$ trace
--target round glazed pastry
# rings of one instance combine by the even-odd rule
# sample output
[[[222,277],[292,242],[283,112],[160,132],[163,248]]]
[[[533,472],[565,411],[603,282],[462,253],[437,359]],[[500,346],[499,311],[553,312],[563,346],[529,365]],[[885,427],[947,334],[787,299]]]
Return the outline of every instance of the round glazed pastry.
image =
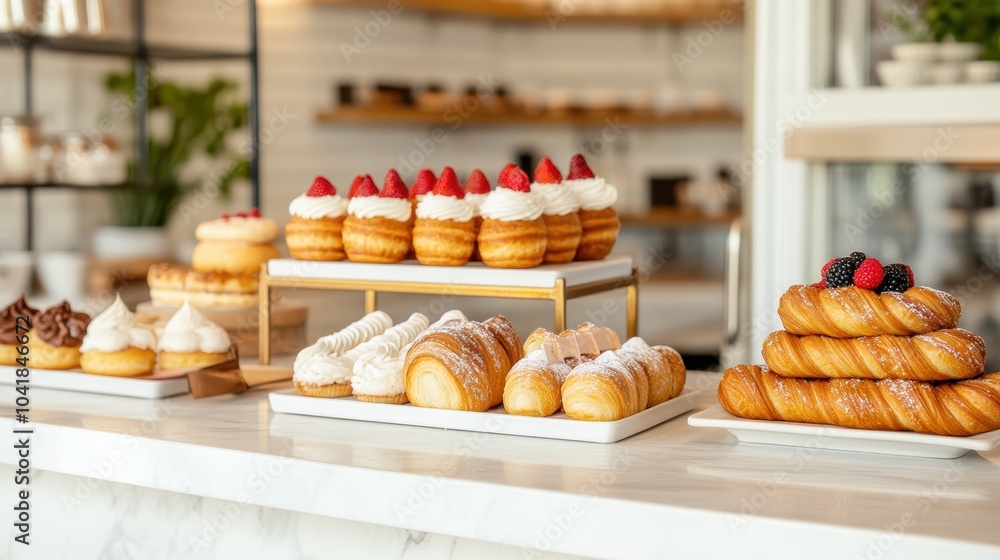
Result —
[[[618,197],[617,189],[602,178],[596,177],[581,154],[575,154],[571,160],[569,176],[563,184],[570,187],[575,194],[580,207],[579,213],[582,229],[582,236],[575,260],[601,260],[609,254],[615,244],[620,228],[620,223],[617,213],[613,207]]]
[[[229,356],[231,340],[227,332],[221,327],[208,319],[190,304],[185,302],[166,324],[158,342],[159,352],[159,369],[179,369],[202,368],[225,361]]]
[[[64,301],[38,314],[35,318],[29,344],[30,348],[31,365],[43,369],[70,369],[80,365],[82,340],[87,332],[90,318],[87,314],[72,311],[68,302]]]
[[[126,377],[147,375],[151,373],[156,362],[156,338],[152,331],[137,324],[135,316],[122,301],[119,295],[111,306],[92,321],[82,342],[80,364],[85,372],[94,374]]]
[[[220,271],[238,274],[252,274],[260,271],[262,264],[273,258],[281,256],[274,242],[279,233],[278,226],[273,220],[261,218],[257,209],[232,216],[224,215],[219,219],[203,222],[197,226],[195,234],[199,242],[195,248],[192,259],[192,267],[199,272]]]
[[[33,325],[39,310],[32,308],[26,303],[24,295],[23,295],[0,312],[0,365],[17,365],[17,359],[21,356],[17,349],[21,346],[17,341],[19,334],[28,334],[22,329],[30,329]],[[20,317],[27,317],[21,323],[22,331],[18,332],[18,322]]]
[[[311,187],[306,193],[295,198],[289,205],[290,221],[286,226],[286,241],[292,258],[303,260],[326,261],[338,261],[346,258],[342,240],[342,226],[347,213],[348,203],[346,199],[338,195],[335,186],[323,177],[316,177]]]
[[[514,164],[508,164],[500,174],[497,187],[487,198],[480,208],[483,221],[478,238],[480,256],[487,266],[499,268],[532,268],[542,263],[547,245],[546,227],[542,217],[543,208],[531,191],[530,182],[526,174]]]
[[[425,195],[416,208],[416,219],[413,234],[413,241],[416,257],[421,264],[440,266],[461,266],[469,261],[475,246],[475,233],[474,212],[472,206],[464,199],[465,195],[452,168],[446,167],[431,192]]]
[[[478,237],[482,224],[483,220],[480,209],[491,191],[490,183],[484,173],[479,169],[474,169],[466,183],[465,188],[465,198],[473,208],[475,231],[477,242],[470,260],[475,261],[481,261],[478,246]]]
[[[579,205],[573,190],[562,182],[562,175],[549,158],[545,157],[540,162],[535,172],[535,179],[531,189],[541,201],[548,239],[544,262],[551,264],[559,264],[571,262],[574,258],[578,249],[583,232],[579,216]]]
[[[412,209],[407,188],[395,170],[390,170],[387,174],[383,190],[379,192],[370,177],[366,176],[348,205],[348,215],[344,222],[343,241],[348,259],[355,262],[380,263],[395,263],[403,260],[411,247],[412,233],[411,223]]]

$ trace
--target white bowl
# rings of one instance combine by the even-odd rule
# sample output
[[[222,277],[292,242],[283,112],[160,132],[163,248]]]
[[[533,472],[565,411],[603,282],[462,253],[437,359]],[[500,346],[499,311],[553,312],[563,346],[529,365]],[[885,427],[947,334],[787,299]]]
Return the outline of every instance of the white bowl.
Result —
[[[994,61],[973,61],[965,64],[966,80],[971,83],[985,83],[1000,81],[1000,62]]]
[[[85,284],[87,261],[83,253],[66,251],[41,252],[38,257],[38,271],[40,282],[47,296],[57,300],[76,300],[85,295]]]
[[[963,62],[972,61],[978,58],[982,50],[980,45],[973,43],[946,43],[938,44],[938,59],[945,62]]]
[[[885,61],[879,61],[876,66],[876,70],[882,84],[888,87],[907,87],[919,85],[926,83],[927,77],[927,65],[921,62]]]
[[[963,64],[955,63],[939,63],[931,65],[926,68],[926,77],[929,82],[935,84],[954,84],[961,83],[964,79],[966,70]]]
[[[929,62],[937,60],[939,55],[939,44],[930,42],[918,42],[916,43],[903,43],[892,46],[891,52],[894,59],[903,62]]]
[[[25,251],[2,251],[0,255],[0,297],[5,302],[29,291],[31,283],[33,266],[33,258],[32,253]]]

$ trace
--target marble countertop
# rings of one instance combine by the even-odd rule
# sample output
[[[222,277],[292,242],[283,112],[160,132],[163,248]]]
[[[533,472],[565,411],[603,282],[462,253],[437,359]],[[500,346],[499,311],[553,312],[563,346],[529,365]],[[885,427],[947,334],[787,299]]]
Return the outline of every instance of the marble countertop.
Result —
[[[953,556],[965,559],[1000,558],[1000,450],[948,460],[920,459],[739,443],[723,430],[688,427],[683,416],[616,444],[602,445],[272,414],[265,389],[197,401],[188,396],[155,401],[34,389],[31,416],[35,430],[31,455],[33,468],[206,497],[524,547],[526,559],[536,550],[608,558],[714,557],[915,559]],[[14,391],[0,405],[0,427],[5,435],[0,462],[15,464],[12,436]],[[712,389],[719,377],[693,373],[688,383]],[[714,405],[714,391],[706,391],[697,409]]]

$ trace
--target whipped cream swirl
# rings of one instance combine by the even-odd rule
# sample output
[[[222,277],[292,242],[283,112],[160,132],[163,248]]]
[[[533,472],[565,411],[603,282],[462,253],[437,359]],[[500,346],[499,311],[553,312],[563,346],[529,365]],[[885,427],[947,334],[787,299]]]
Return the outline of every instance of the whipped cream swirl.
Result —
[[[515,191],[505,188],[498,188],[491,192],[480,208],[480,214],[485,219],[492,219],[506,222],[519,221],[532,221],[542,216],[543,208],[537,199],[535,193]]]
[[[578,211],[580,206],[576,196],[571,187],[564,184],[541,184],[535,183],[531,185],[532,191],[538,198],[543,207],[543,214],[550,216],[564,216]]]
[[[155,350],[157,346],[156,337],[152,331],[137,324],[135,316],[124,303],[118,294],[114,303],[106,310],[91,321],[80,348],[80,352],[97,351],[108,353],[119,352],[131,348]]]
[[[382,198],[375,196],[351,198],[348,204],[348,213],[362,219],[373,218],[385,218],[400,222],[408,222],[412,212],[412,204],[408,199]]]
[[[340,355],[327,357],[324,364],[324,370],[331,383],[343,384],[352,382],[354,367],[358,359],[376,350],[383,345],[393,349],[401,348],[411,343],[422,332],[428,328],[429,322],[426,316],[415,312],[408,320],[388,329],[384,333],[364,342]]]
[[[290,215],[306,219],[311,219],[316,220],[324,218],[336,218],[347,215],[348,202],[345,198],[338,195],[333,195],[317,197],[310,197],[304,194],[295,198],[289,205],[289,211]]]
[[[467,222],[472,220],[474,216],[473,206],[466,200],[455,197],[430,193],[424,196],[419,202],[416,208],[416,217],[421,219],[450,220],[458,222]]]
[[[159,347],[160,351],[179,353],[201,352],[208,353],[225,353],[230,349],[231,340],[227,332],[219,325],[209,320],[200,312],[186,302],[172,317],[165,326],[159,341]]]
[[[481,216],[480,210],[482,205],[490,193],[466,193],[465,200],[472,206],[475,217]]]
[[[576,196],[581,210],[592,211],[605,209],[614,205],[618,198],[618,191],[614,186],[607,183],[602,177],[571,180],[564,181],[562,185],[570,187]]]
[[[314,344],[299,352],[293,365],[294,380],[308,384],[326,384],[335,383],[335,374],[340,370],[334,366],[333,359],[363,343],[379,335],[392,326],[392,321],[388,314],[381,311],[375,311],[334,334],[322,337]]]

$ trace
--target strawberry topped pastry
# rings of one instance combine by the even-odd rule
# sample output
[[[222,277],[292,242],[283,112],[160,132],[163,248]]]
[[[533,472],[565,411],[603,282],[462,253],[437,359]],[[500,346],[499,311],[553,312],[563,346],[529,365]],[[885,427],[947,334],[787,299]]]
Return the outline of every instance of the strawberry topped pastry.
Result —
[[[390,170],[386,175],[382,191],[378,190],[370,176],[365,175],[348,204],[348,214],[344,222],[343,239],[347,259],[356,262],[381,263],[395,263],[404,259],[411,245],[412,231],[411,223],[412,205],[409,199],[409,192],[396,170]]]
[[[490,183],[486,176],[479,168],[473,170],[468,179],[465,186],[465,198],[473,208],[474,216],[475,233],[477,238],[483,221],[480,212],[480,208],[491,191]],[[470,260],[477,261],[481,261],[477,243],[476,247]]]
[[[348,201],[337,193],[336,187],[324,177],[318,175],[306,193],[295,198],[289,205],[290,221],[285,227],[286,241],[292,258],[313,261],[338,261],[346,258],[342,238],[343,225],[347,214]]]
[[[281,256],[274,242],[279,234],[279,227],[273,220],[261,217],[259,210],[253,209],[232,215],[224,214],[217,219],[203,222],[196,227],[195,234],[198,241],[192,257],[192,267],[197,272],[224,272],[234,274],[253,274],[259,272],[262,264],[269,260]]]
[[[615,244],[620,228],[620,223],[617,213],[613,207],[618,197],[617,189],[593,173],[582,154],[576,154],[571,158],[569,174],[563,184],[572,190],[579,205],[579,214],[582,230],[582,237],[574,260],[601,260],[609,254]]]
[[[478,237],[479,251],[484,264],[496,268],[531,268],[541,264],[546,251],[547,237],[545,222],[542,218],[543,207],[532,192],[530,178],[512,162],[502,170],[498,178],[496,189],[489,194],[480,209],[483,222]]]
[[[579,206],[576,196],[571,188],[563,183],[562,174],[549,158],[545,156],[535,170],[534,182],[531,186],[532,192],[536,194],[543,208],[543,219],[546,225],[548,240],[544,263],[557,264],[572,262],[578,249],[582,235],[582,228],[579,216]]]
[[[465,193],[457,178],[455,171],[450,167],[446,167],[430,192],[423,196],[416,208],[416,219],[413,234],[413,244],[417,260],[422,264],[441,266],[461,266],[468,262],[474,249],[476,235],[473,208],[465,198]]]
[[[426,195],[431,192],[437,182],[437,178],[432,170],[424,168],[418,172],[417,177],[410,190],[410,198],[412,202],[417,203]]]
[[[368,181],[373,181],[370,175],[358,175],[353,179],[349,188],[347,198],[354,198],[356,195],[358,190],[367,177]]]

